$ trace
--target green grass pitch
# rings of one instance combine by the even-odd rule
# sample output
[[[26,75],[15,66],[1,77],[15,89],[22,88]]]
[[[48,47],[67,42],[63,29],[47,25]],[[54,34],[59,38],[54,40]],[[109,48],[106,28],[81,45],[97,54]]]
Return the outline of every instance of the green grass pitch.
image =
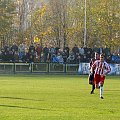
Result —
[[[99,98],[99,90],[95,90],[95,94],[90,94],[91,87],[88,83],[87,76],[73,75],[1,75],[0,78],[0,120],[120,120],[120,76],[107,76],[104,87],[104,99],[103,100]]]

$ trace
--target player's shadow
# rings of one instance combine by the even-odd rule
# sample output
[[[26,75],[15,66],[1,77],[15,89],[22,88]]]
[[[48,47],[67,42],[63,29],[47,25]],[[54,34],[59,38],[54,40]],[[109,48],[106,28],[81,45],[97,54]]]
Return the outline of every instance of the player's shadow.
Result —
[[[54,110],[43,108],[38,108],[30,107],[22,106],[10,105],[0,104],[1,107],[5,107],[14,108],[27,109],[41,110],[54,111]],[[25,98],[13,97],[0,96],[0,98],[7,99],[13,99],[11,100],[15,99],[20,100],[25,100],[38,101],[43,101],[45,100],[32,99]]]
[[[36,108],[30,107],[20,106],[10,105],[6,105],[0,104],[1,107],[6,107],[13,108],[26,109],[41,110],[53,111],[54,110],[43,108]]]
[[[0,96],[0,98],[9,99],[16,99],[21,100],[25,100],[38,101],[43,101],[45,100],[34,99],[22,98],[16,97],[12,97]]]

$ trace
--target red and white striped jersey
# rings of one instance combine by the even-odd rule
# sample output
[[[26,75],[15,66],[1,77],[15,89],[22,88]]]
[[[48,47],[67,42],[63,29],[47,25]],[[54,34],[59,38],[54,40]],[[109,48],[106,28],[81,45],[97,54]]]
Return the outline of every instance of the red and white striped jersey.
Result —
[[[96,60],[92,66],[92,70],[93,68],[95,72],[95,74],[102,75],[106,75],[107,72],[108,74],[111,70],[111,69],[109,65],[106,61],[102,62],[100,60]]]

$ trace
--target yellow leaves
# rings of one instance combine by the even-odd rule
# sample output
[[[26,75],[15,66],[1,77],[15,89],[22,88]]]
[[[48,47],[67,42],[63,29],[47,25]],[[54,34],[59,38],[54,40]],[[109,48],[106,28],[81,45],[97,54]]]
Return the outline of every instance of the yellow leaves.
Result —
[[[51,34],[52,30],[51,26],[50,28],[49,26],[47,30],[48,34]]]
[[[44,36],[43,37],[49,34],[51,34],[52,30],[51,26],[50,28],[49,26],[46,31],[42,32],[40,32],[40,36]]]
[[[34,38],[34,42],[37,42],[35,43],[40,42],[40,37],[39,39],[36,35]]]
[[[35,18],[32,18],[34,22],[36,21],[41,22],[42,17],[44,16],[47,10],[47,5],[42,6],[41,8],[37,9],[36,10],[34,13],[33,17]]]
[[[47,34],[47,31],[43,32],[41,32],[41,35],[44,36]]]
[[[45,5],[42,7],[43,8],[39,10],[39,13],[41,17],[43,17],[47,9],[47,5]]]
[[[46,31],[40,31],[34,38],[34,42],[38,43],[39,41],[40,43],[41,39],[43,39],[44,37],[44,40],[46,36],[49,36],[47,35],[52,33],[52,28],[50,27],[48,27]],[[38,36],[39,36],[39,37],[38,38]]]

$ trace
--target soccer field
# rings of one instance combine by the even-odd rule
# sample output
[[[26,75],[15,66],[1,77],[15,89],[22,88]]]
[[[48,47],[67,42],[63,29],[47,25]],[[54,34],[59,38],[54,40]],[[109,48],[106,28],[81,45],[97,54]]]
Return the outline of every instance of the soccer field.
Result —
[[[95,90],[95,94],[90,94],[91,87],[88,83],[87,76],[82,76],[74,75],[76,76],[68,75],[14,75],[7,75],[5,76],[1,75],[0,78],[0,120],[120,120],[120,76],[107,76],[104,87],[104,99],[103,100],[99,98],[99,90]]]

